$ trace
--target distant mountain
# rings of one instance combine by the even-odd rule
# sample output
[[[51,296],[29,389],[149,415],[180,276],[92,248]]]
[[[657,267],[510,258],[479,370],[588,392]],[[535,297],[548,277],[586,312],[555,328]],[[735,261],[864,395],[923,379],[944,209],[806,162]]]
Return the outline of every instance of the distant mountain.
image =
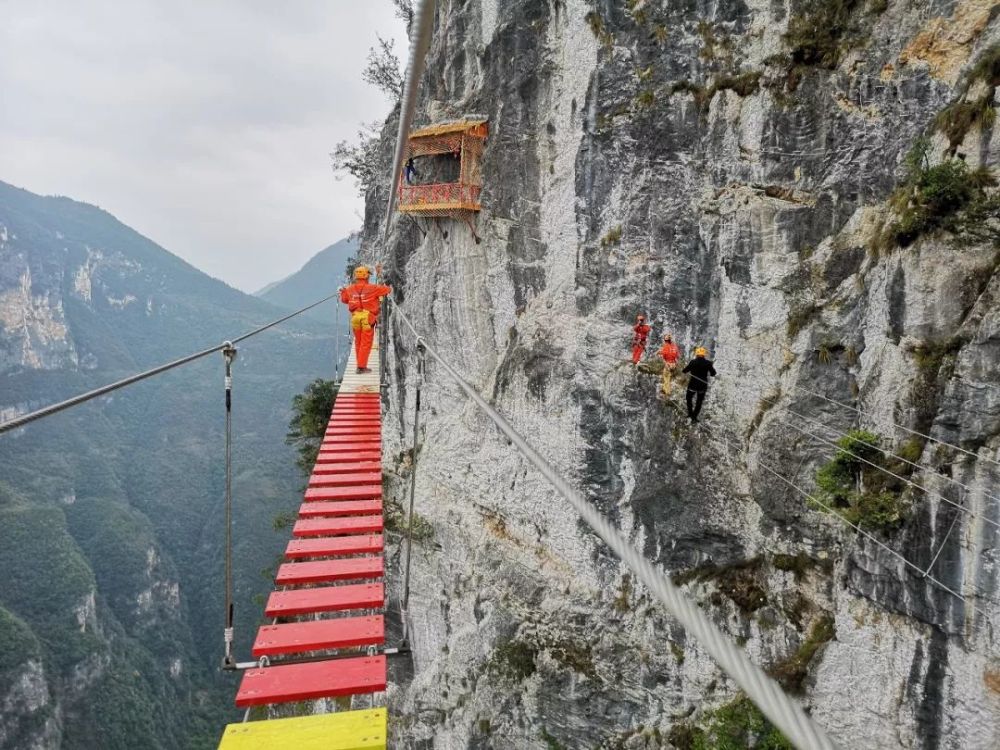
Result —
[[[125,749],[215,747],[224,722],[237,717],[232,702],[236,676],[219,674],[223,620],[223,380],[220,354],[0,437],[0,748]],[[283,310],[207,276],[96,207],[59,197],[42,197],[0,182],[0,420],[216,343],[280,316]],[[332,347],[329,327],[298,318],[241,344],[234,372],[234,463],[236,627],[238,656],[245,659],[262,610],[253,598],[271,588],[266,571],[279,556],[285,537],[272,531],[273,517],[297,507],[301,493],[293,452],[284,442],[291,398],[316,377],[329,375]]]
[[[282,280],[273,283],[256,292],[256,296],[278,306],[290,309],[296,309],[331,293],[347,281],[345,271],[348,259],[357,255],[359,244],[357,238],[347,238],[329,246],[315,255],[298,271]],[[314,319],[329,324],[335,317],[335,302],[327,302],[305,313]]]

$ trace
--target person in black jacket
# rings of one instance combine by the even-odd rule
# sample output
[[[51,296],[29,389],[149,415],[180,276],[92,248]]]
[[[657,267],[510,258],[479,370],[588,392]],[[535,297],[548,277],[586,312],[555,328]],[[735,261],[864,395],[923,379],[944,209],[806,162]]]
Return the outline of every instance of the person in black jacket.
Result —
[[[705,348],[699,346],[695,351],[695,358],[689,362],[682,372],[690,375],[686,393],[686,400],[688,415],[692,423],[697,423],[708,386],[708,378],[716,376],[713,362],[707,359],[707,352]]]

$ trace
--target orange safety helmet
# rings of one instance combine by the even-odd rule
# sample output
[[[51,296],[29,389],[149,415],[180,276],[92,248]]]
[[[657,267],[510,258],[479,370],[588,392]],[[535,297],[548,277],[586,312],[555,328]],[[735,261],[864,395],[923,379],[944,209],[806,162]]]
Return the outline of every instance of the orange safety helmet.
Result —
[[[356,267],[353,273],[353,277],[356,281],[359,280],[367,280],[370,275],[369,269],[365,265],[361,265]]]
[[[694,352],[696,357],[703,357],[707,356],[707,352],[706,348],[702,347],[697,347]]]

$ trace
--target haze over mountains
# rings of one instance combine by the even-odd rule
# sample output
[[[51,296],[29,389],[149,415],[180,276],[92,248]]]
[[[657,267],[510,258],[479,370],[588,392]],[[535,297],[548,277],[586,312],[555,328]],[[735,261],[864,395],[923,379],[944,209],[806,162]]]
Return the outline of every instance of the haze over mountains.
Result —
[[[232,679],[220,675],[223,617],[223,388],[221,356],[213,356],[0,437],[0,748],[155,748],[214,747],[224,721],[232,718]],[[98,208],[61,197],[42,197],[0,182],[0,414],[4,419],[229,338],[282,315],[283,309],[210,278]],[[272,529],[272,517],[297,506],[301,480],[284,439],[291,397],[316,377],[329,376],[332,351],[331,328],[300,317],[241,344],[234,371],[234,476],[237,651],[244,655],[261,611],[253,596],[270,588],[267,572],[286,540]]]

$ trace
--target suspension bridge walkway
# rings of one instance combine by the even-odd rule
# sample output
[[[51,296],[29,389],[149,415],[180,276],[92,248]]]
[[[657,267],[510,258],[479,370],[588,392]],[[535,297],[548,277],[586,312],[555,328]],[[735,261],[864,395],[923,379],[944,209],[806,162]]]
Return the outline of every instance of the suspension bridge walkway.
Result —
[[[244,671],[235,704],[248,710],[264,706],[268,715],[276,706],[327,699],[349,700],[353,710],[228,724],[223,734],[219,750],[248,750],[252,748],[294,748],[298,750],[372,750],[386,747],[387,709],[377,706],[377,694],[385,692],[388,671],[385,656],[383,525],[381,457],[380,362],[377,348],[369,360],[370,373],[357,374],[352,351],[327,427],[282,563],[275,577],[276,590],[268,598],[264,614],[272,623],[259,627],[251,652],[259,662]]]

